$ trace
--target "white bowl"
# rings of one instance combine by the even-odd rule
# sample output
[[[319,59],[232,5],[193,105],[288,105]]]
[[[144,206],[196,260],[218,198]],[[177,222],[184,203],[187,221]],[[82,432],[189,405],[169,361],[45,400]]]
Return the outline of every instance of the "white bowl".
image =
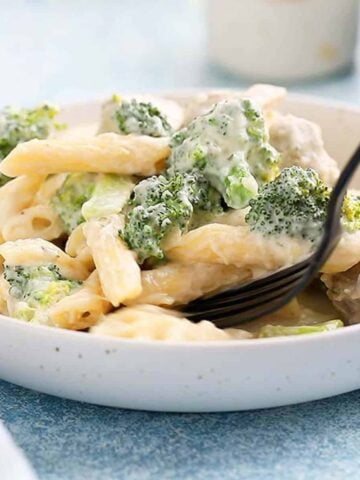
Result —
[[[318,399],[350,391],[360,387],[360,324],[329,333],[292,337],[222,342],[164,343],[153,341],[124,340],[28,324],[0,315],[0,378],[19,385],[57,396],[108,406],[162,411],[193,412],[227,411],[271,407]],[[292,96],[286,105],[286,110],[313,120],[321,125],[329,152],[341,163],[347,159],[359,141],[360,123],[360,111],[353,108],[303,97]],[[70,123],[85,124],[96,120],[99,113],[99,102],[66,107],[64,116]]]

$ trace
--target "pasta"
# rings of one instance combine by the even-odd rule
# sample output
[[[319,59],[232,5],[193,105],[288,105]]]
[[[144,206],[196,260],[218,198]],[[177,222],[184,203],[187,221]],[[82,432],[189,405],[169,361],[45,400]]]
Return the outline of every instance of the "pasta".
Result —
[[[225,265],[193,263],[188,265],[170,262],[166,265],[150,270],[143,271],[141,275],[142,293],[133,300],[124,302],[127,304],[138,303],[168,306],[179,305],[185,304],[197,298],[215,291],[219,289],[239,283],[251,278],[250,271],[235,268],[234,266],[225,266]]]
[[[140,305],[136,307],[125,308],[105,316],[98,325],[94,326],[90,332],[94,334],[107,335],[124,338],[150,340],[199,341],[230,340],[235,338],[242,339],[250,339],[252,335],[245,331],[233,329],[223,330],[219,329],[209,322],[205,321],[195,324],[173,312],[150,305]]]
[[[4,225],[2,229],[2,234],[4,241],[8,241],[31,238],[38,238],[40,237],[45,240],[51,240],[59,238],[63,232],[63,226],[60,220],[53,210],[49,205],[35,205],[21,211],[8,220]]]
[[[74,229],[68,238],[65,247],[65,252],[72,257],[76,257],[80,262],[84,264],[89,271],[93,271],[95,268],[93,257],[89,248],[87,244],[83,229],[84,224],[80,224],[79,226]]]
[[[85,282],[82,287],[71,295],[65,297],[57,303],[50,307],[48,313],[49,317],[49,321],[53,326],[75,330],[83,330],[95,324],[101,316],[110,310],[111,306],[110,302],[106,299],[102,290],[97,272],[93,272]]]
[[[323,267],[322,270],[325,273],[334,273],[343,272],[348,270],[360,262],[360,232],[350,233],[344,233],[339,243],[332,254]]]
[[[0,172],[13,178],[20,175],[28,175],[35,171],[43,175],[67,172],[89,172],[147,175],[153,174],[163,167],[165,160],[169,153],[168,142],[166,138],[160,139],[144,136],[123,136],[112,133],[105,133],[94,137],[76,139],[70,138],[66,141],[63,139],[33,140],[18,145],[0,165]]]
[[[0,246],[0,255],[4,260],[7,265],[14,266],[18,265],[25,266],[29,266],[47,264],[53,264],[57,265],[66,278],[71,278],[77,280],[84,280],[88,277],[89,273],[83,264],[76,259],[71,257],[65,253],[59,248],[53,244],[42,239],[30,239],[18,240],[14,242],[6,242]]]
[[[211,263],[236,266],[238,268],[259,269],[271,271],[296,262],[308,254],[310,247],[307,241],[284,238],[280,238],[276,240],[268,240],[261,235],[251,232],[247,227],[216,224],[210,224],[191,231],[172,244],[172,241],[165,247],[169,258],[175,261],[188,264],[194,262]]]
[[[0,229],[2,229],[5,223],[30,205],[36,193],[44,179],[44,176],[34,175],[29,176],[21,176],[13,181],[8,183],[1,188],[0,189]]]
[[[228,341],[275,335],[304,331],[302,327],[322,322],[325,317],[306,301],[306,293],[269,316],[234,329],[220,329],[206,319],[194,324],[182,314],[187,303],[256,279],[302,260],[312,253],[321,235],[331,186],[336,180],[339,168],[326,151],[318,126],[304,119],[278,113],[277,109],[286,93],[285,89],[269,85],[255,85],[244,92],[223,90],[164,98],[147,96],[131,98],[114,95],[104,106],[94,135],[80,136],[78,130],[57,135],[42,133],[21,138],[0,164],[1,181],[5,183],[0,189],[0,313],[31,323],[133,340],[170,341]],[[322,279],[336,305],[348,296],[339,294],[337,286],[346,280],[347,289],[356,277],[360,263],[360,195],[354,191],[343,211],[344,235],[322,270]],[[326,318],[342,325],[337,312],[329,307]],[[358,299],[351,296],[351,312]]]
[[[98,220],[94,220],[87,222],[84,226],[84,233],[95,263],[103,290],[106,296],[114,306],[118,306],[125,301],[136,297],[140,294],[142,289],[141,285],[140,268],[136,262],[133,254],[119,237],[118,232],[123,226],[123,222],[120,216],[111,216],[106,221]]]
[[[66,179],[67,175],[65,172],[61,174],[51,175],[47,177],[41,184],[33,198],[32,205],[48,205],[50,202],[53,196],[56,192],[62,185]]]

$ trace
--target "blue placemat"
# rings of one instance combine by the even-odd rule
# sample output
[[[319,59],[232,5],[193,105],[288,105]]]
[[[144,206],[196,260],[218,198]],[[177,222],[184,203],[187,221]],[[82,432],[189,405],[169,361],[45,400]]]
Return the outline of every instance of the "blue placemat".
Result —
[[[221,414],[165,414],[122,410],[88,405],[39,394],[4,382],[0,382],[0,405],[1,417],[18,443],[24,450],[33,464],[41,480],[160,480],[164,479],[183,480],[306,480],[355,479],[360,478],[360,391],[330,399],[294,406],[258,411]]]

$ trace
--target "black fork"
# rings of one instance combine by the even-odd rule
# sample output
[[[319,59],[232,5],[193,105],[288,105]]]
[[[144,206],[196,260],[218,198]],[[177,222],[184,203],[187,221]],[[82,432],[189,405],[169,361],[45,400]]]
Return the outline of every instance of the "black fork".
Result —
[[[355,152],[343,170],[332,192],[329,202],[327,216],[321,241],[315,252],[303,261],[278,271],[265,277],[206,298],[201,298],[187,304],[182,311],[186,317],[195,322],[205,319],[212,322],[221,328],[231,327],[269,314],[279,309],[300,293],[311,282],[330,255],[340,240],[342,232],[341,223],[341,217],[342,205],[348,184],[357,168],[360,161],[360,145]]]

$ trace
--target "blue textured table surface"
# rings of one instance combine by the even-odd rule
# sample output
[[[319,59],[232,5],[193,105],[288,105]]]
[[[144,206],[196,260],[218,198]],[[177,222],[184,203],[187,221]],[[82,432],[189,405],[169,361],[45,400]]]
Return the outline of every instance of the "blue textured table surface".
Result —
[[[0,381],[0,415],[33,464],[41,480],[120,479],[124,480],[177,479],[296,480],[360,478],[360,391],[330,399],[296,406],[261,411],[224,414],[159,414],[127,411],[91,406],[38,394]],[[117,91],[140,91],[192,87],[225,86],[242,87],[249,84],[227,75],[207,62],[202,3],[196,1],[156,0],[91,1],[79,0],[75,2],[35,0],[0,0],[0,104],[31,104],[45,99],[61,103],[98,97]],[[354,71],[325,81],[292,86],[292,90],[314,94],[360,104],[360,76]]]

